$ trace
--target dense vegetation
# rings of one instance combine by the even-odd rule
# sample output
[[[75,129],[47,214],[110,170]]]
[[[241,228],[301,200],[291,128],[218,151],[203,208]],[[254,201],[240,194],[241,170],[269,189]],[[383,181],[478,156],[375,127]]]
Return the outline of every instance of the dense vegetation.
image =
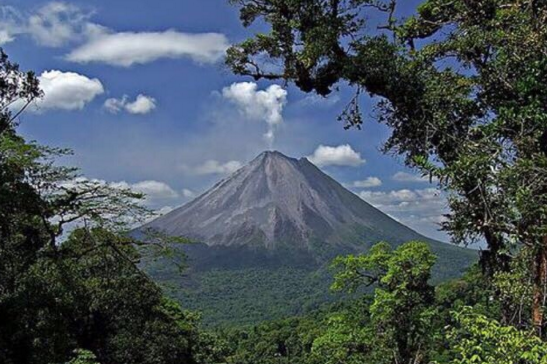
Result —
[[[0,56],[0,363],[10,364],[31,363],[174,363],[210,362],[195,352],[201,340],[195,317],[164,297],[163,293],[136,265],[139,259],[138,242],[124,236],[121,229],[124,221],[129,221],[136,216],[144,216],[146,212],[138,203],[139,195],[130,191],[79,178],[73,169],[56,166],[55,157],[66,152],[28,143],[16,133],[16,114],[12,114],[11,106],[20,101],[27,105],[41,95],[34,73],[23,73],[1,51]],[[145,247],[158,253],[164,248],[162,240],[156,239]],[[77,222],[82,226],[63,238],[63,231],[67,224]]]
[[[189,288],[189,290],[180,294],[179,298],[188,308],[201,312],[203,317],[203,323],[209,326],[222,327],[254,324],[259,322],[291,316],[300,315],[314,310],[329,302],[340,298],[335,295],[329,294],[328,285],[330,277],[321,271],[312,272],[305,270],[282,267],[278,269],[255,269],[212,271],[200,273],[196,278],[199,283],[195,289]]]
[[[393,132],[384,149],[402,155],[408,164],[437,179],[450,196],[451,213],[444,226],[459,243],[481,238],[489,245],[478,266],[468,271],[463,278],[433,286],[429,277],[436,258],[424,243],[410,242],[393,249],[381,242],[365,254],[340,257],[333,262],[335,291],[359,292],[370,285],[374,293],[303,317],[265,323],[250,329],[233,329],[211,333],[200,331],[197,318],[168,299],[137,265],[144,250],[155,250],[147,256],[168,252],[172,243],[154,235],[145,245],[124,235],[124,225],[147,213],[138,202],[139,194],[77,177],[77,171],[56,165],[55,157],[66,152],[29,143],[16,134],[17,116],[25,107],[13,111],[13,105],[27,105],[41,95],[35,74],[22,72],[1,53],[0,58],[0,363],[32,363],[285,363],[328,364],[356,363],[547,364],[547,347],[544,315],[547,292],[547,56],[547,2],[535,0],[426,0],[411,19],[398,19],[396,0],[231,0],[241,6],[241,20],[246,27],[259,18],[272,26],[270,31],[229,49],[227,60],[235,72],[259,78],[292,80],[301,90],[326,95],[343,80],[380,100],[378,116]],[[340,116],[349,126],[362,126],[357,97]],[[386,23],[367,30],[367,19],[385,13]],[[80,227],[62,239],[69,223],[79,223]]]
[[[364,295],[359,299],[305,316],[265,323],[248,330],[225,332],[219,337],[219,343],[223,343],[227,362],[240,364],[265,363],[321,364],[328,363],[470,363],[546,363],[547,345],[530,331],[523,331],[498,321],[504,303],[493,299],[497,290],[506,291],[507,281],[498,281],[494,284],[476,267],[469,270],[462,278],[443,283],[434,288],[427,284],[428,269],[434,258],[423,244],[414,242],[404,245],[393,252],[384,244],[379,244],[366,256],[339,258],[336,263],[340,269],[334,284],[335,289],[354,289],[361,285],[380,280],[374,295]]]
[[[257,249],[247,249],[241,248],[236,250],[217,248],[212,252],[207,248],[198,255],[194,254],[195,246],[180,245],[188,254],[186,260],[180,262],[187,267],[183,272],[169,259],[160,259],[142,263],[143,269],[161,286],[168,295],[181,303],[185,308],[202,313],[202,323],[208,327],[246,326],[265,321],[306,314],[334,303],[352,299],[356,295],[345,292],[333,292],[329,289],[333,279],[333,271],[329,267],[330,259],[323,263],[310,256],[296,261],[284,258],[288,254],[297,255],[290,251],[277,250],[275,254],[259,254]],[[432,270],[432,280],[434,284],[461,276],[465,268],[476,262],[478,255],[476,251],[462,249],[442,243],[426,241],[438,259]],[[355,254],[366,251],[371,248],[365,243]],[[392,246],[398,246],[403,242],[389,241]],[[371,293],[371,287],[360,289]]]
[[[291,81],[303,91],[326,96],[342,82],[356,88],[356,95],[339,118],[349,127],[363,127],[358,98],[365,92],[378,101],[377,118],[393,131],[384,146],[384,151],[402,156],[407,164],[438,180],[440,187],[449,193],[450,214],[443,226],[457,242],[465,243],[484,238],[489,248],[481,257],[481,264],[491,278],[505,274],[511,276],[511,262],[528,268],[521,276],[523,287],[530,283],[532,294],[521,292],[519,313],[510,312],[516,307],[504,308],[501,319],[526,329],[533,327],[539,336],[544,336],[544,310],[547,292],[547,222],[546,218],[547,128],[547,3],[543,1],[480,0],[426,0],[417,9],[416,14],[405,19],[398,17],[397,0],[279,0],[232,0],[241,7],[241,21],[246,27],[259,20],[271,24],[271,31],[254,37],[230,48],[226,62],[236,73],[260,79]],[[370,19],[384,19],[371,25]]]

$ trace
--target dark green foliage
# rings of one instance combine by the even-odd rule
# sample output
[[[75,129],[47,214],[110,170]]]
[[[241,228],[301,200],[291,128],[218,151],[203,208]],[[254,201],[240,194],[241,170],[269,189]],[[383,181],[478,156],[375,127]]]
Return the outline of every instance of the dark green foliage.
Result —
[[[192,246],[187,248],[189,258],[184,263],[187,269],[182,273],[172,261],[163,259],[143,264],[146,271],[165,288],[168,293],[185,307],[201,312],[204,324],[210,327],[256,324],[263,321],[304,314],[328,304],[346,300],[352,295],[328,292],[334,276],[326,264],[320,264],[308,255],[294,253],[287,249],[262,254],[257,250],[213,248],[199,247],[200,255],[194,254],[198,246]],[[433,251],[439,258],[433,269],[433,283],[439,283],[463,274],[463,268],[475,262],[477,258],[476,252],[433,241],[431,245]],[[369,244],[364,244],[363,251],[367,249]]]
[[[341,299],[343,295],[330,294],[328,288],[331,277],[326,271],[311,271],[300,269],[281,267],[277,269],[269,269],[215,270],[199,273],[191,278],[195,281],[195,285],[181,292],[174,291],[174,295],[188,308],[202,312],[203,323],[209,326],[235,326],[254,324],[265,321],[303,314],[317,309],[323,305]]]
[[[533,258],[533,293],[530,297],[529,323],[541,332],[544,325],[543,315],[547,283],[547,187],[547,57],[547,6],[544,1],[460,0],[426,0],[416,10],[415,15],[405,19],[398,16],[396,0],[353,1],[291,0],[233,0],[240,7],[243,26],[262,19],[271,26],[270,31],[233,46],[228,52],[227,63],[236,73],[259,78],[292,80],[302,91],[327,95],[341,82],[357,88],[357,97],[365,91],[378,101],[378,120],[391,128],[391,135],[384,146],[384,151],[401,155],[407,164],[426,175],[437,177],[441,188],[448,192],[451,212],[443,226],[457,242],[466,244],[483,238],[489,246],[482,256],[482,265],[490,274],[507,269],[513,253],[521,249],[531,250]],[[347,127],[360,126],[362,122],[356,101],[342,114]],[[368,19],[379,19],[377,25]]]
[[[117,250],[122,250],[127,257],[137,257],[132,241],[102,230],[76,230],[60,248],[57,256],[40,258],[22,277],[17,291],[9,300],[4,312],[3,332],[12,334],[2,340],[9,349],[4,360],[15,363],[40,363],[63,362],[77,348],[84,348],[94,353],[100,362],[119,363],[165,363],[192,362],[191,355],[197,330],[195,320],[176,305],[164,299],[161,291],[130,262],[121,260]]]
[[[547,362],[547,344],[531,332],[521,331],[512,326],[505,326],[496,321],[476,312],[469,306],[454,314],[456,323],[450,330],[448,334],[449,345],[455,354],[450,364],[466,364],[470,363],[485,364],[495,363],[504,364],[522,363],[531,364],[543,364]]]
[[[351,364],[436,363],[440,364],[503,363],[535,364],[544,361],[545,344],[537,336],[499,323],[495,319],[500,313],[500,304],[491,299],[496,289],[478,267],[473,267],[461,278],[440,284],[435,289],[427,283],[433,258],[424,244],[410,242],[394,251],[384,244],[376,245],[368,255],[340,257],[334,262],[340,269],[334,287],[357,289],[359,283],[378,282],[374,295],[366,294],[360,298],[319,310],[303,316],[263,323],[251,328],[218,331],[216,339],[225,350],[223,362],[233,364],[274,364],[281,363],[304,364]]]
[[[40,95],[37,81],[32,73],[23,73],[1,53],[0,58],[0,362],[6,364],[45,363],[198,363],[194,353],[201,340],[195,317],[164,297],[161,291],[136,265],[140,259],[135,240],[124,237],[118,229],[132,217],[146,215],[138,200],[141,196],[130,191],[79,178],[74,169],[57,166],[54,158],[66,152],[25,142],[15,131],[17,114],[12,115],[10,107],[18,102],[26,105]],[[64,226],[71,222],[81,222],[85,228],[76,229],[66,240],[59,239]],[[154,241],[149,247],[161,247],[160,241]],[[208,361],[208,355],[201,355],[199,360]]]
[[[412,357],[425,358],[429,353],[429,343],[432,339],[431,333],[434,327],[432,317],[435,312],[433,287],[428,284],[430,274],[434,259],[426,245],[422,243],[410,242],[393,251],[386,243],[374,246],[368,255],[341,257],[334,263],[340,269],[333,287],[337,289],[348,288],[353,291],[358,289],[359,283],[377,283],[373,299],[366,296],[342,307],[336,307],[304,317],[263,324],[241,333],[238,345],[228,362],[238,363],[380,363],[405,362]]]

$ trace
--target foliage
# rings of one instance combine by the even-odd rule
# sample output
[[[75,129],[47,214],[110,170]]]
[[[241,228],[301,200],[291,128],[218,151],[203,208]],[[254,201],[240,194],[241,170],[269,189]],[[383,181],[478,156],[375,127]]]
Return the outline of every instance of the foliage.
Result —
[[[314,364],[333,364],[368,363],[372,364],[417,363],[459,364],[468,363],[542,363],[545,343],[531,332],[518,330],[514,327],[500,324],[495,318],[499,316],[501,305],[491,299],[497,289],[476,265],[462,277],[436,286],[434,300],[421,307],[425,320],[422,332],[411,334],[412,339],[421,338],[423,345],[418,356],[414,356],[407,362],[393,356],[394,343],[384,339],[390,325],[398,325],[399,320],[404,320],[405,312],[399,311],[393,315],[376,317],[373,307],[392,304],[383,300],[383,296],[366,294],[362,298],[335,305],[303,316],[263,323],[253,327],[217,331],[216,338],[219,347],[223,348],[224,362],[232,364],[270,364],[275,363]],[[409,333],[408,327],[399,326],[399,333]],[[401,256],[415,256],[412,249]],[[347,277],[346,271],[341,271],[339,277]],[[361,256],[361,261],[374,260]],[[382,251],[382,245],[378,245],[376,252]],[[349,257],[348,261],[355,262],[355,257]],[[338,258],[339,263],[346,258]]]
[[[37,261],[22,278],[18,290],[10,299],[6,318],[2,324],[9,329],[11,337],[4,339],[7,347],[13,350],[7,357],[18,363],[32,362],[41,363],[58,362],[67,357],[74,348],[84,348],[92,351],[97,357],[99,362],[120,363],[175,363],[181,360],[190,361],[196,326],[191,324],[193,318],[180,310],[178,306],[164,300],[162,293],[143,273],[136,269],[131,261],[123,260],[118,251],[123,251],[123,257],[136,257],[137,253],[130,239],[119,237],[106,230],[76,230],[60,248],[59,253],[62,258],[45,257]]]
[[[201,312],[204,325],[211,328],[254,325],[258,323],[270,320],[277,320],[290,316],[306,314],[332,302],[343,300],[347,295],[335,294],[330,294],[328,288],[332,277],[324,270],[313,271],[288,267],[283,267],[267,269],[256,268],[234,269],[216,269],[200,272],[192,272],[182,276],[171,268],[168,272],[147,266],[146,270],[162,285],[169,294],[190,309]],[[185,286],[180,287],[177,282]]]
[[[98,364],[96,360],[97,359],[95,355],[91,352],[87,350],[76,349],[74,352],[75,357],[65,364]]]
[[[533,258],[528,250],[524,250],[517,254],[509,265],[507,270],[495,273],[492,282],[493,287],[496,291],[496,295],[502,311],[501,320],[501,324],[509,324],[519,328],[526,328],[532,325],[530,321],[532,308],[533,286],[533,279],[530,267],[533,267]]]
[[[475,312],[468,306],[455,314],[456,326],[450,332],[448,336],[452,349],[455,353],[455,358],[449,363],[454,364],[488,364],[492,363],[507,364],[521,363],[526,364],[542,364],[547,363],[547,344],[532,333],[518,330],[512,326],[503,326],[498,322]]]
[[[338,312],[334,312],[329,315],[326,321],[326,328],[313,342],[309,355],[309,364],[320,363],[328,364],[349,363],[367,363],[371,356],[370,352],[374,334],[374,330],[370,327],[369,306],[370,302],[364,301],[357,301],[354,307]],[[378,363],[383,362],[377,356]]]
[[[498,302],[492,302],[491,298],[495,289],[478,267],[473,267],[463,277],[443,283],[436,287],[434,297],[427,281],[427,272],[431,269],[432,257],[425,246],[419,243],[409,243],[394,251],[383,244],[378,244],[367,255],[339,257],[335,260],[338,271],[335,288],[353,289],[363,296],[309,313],[304,316],[261,323],[253,327],[242,327],[217,331],[216,338],[224,350],[225,362],[233,364],[293,363],[298,364],[329,364],[368,363],[372,364],[417,363],[450,363],[457,358],[452,335],[448,337],[447,327],[459,328],[462,335],[468,331],[459,325],[453,314],[473,305],[474,312],[490,320],[498,316],[500,309]],[[369,278],[363,279],[363,273],[387,277],[383,289],[378,282],[374,295],[360,289],[353,278],[363,286]],[[402,361],[400,355],[394,355],[394,349],[398,349],[397,339],[408,340],[408,346],[416,351],[409,361]],[[388,275],[388,271],[405,278],[392,280],[393,275]],[[408,282],[415,282],[411,290]],[[375,259],[382,256],[387,259]]]
[[[16,133],[17,117],[27,105],[41,95],[38,82],[32,73],[24,73],[1,52],[0,57],[0,318],[0,362],[8,364],[41,363],[167,363],[196,363],[193,355],[200,341],[195,317],[165,300],[161,291],[137,266],[140,259],[137,241],[119,233],[137,217],[146,217],[146,211],[139,202],[141,195],[120,187],[78,177],[77,170],[57,165],[56,158],[67,152],[27,142]],[[75,230],[65,239],[60,239],[68,223],[81,223],[81,228]],[[149,246],[159,246],[162,242],[156,239]],[[23,105],[19,111],[11,112],[18,105]]]
[[[384,146],[384,151],[401,155],[409,166],[417,168],[425,175],[437,177],[440,187],[448,192],[451,211],[443,227],[450,232],[456,242],[467,243],[485,239],[489,248],[482,256],[482,264],[491,273],[506,269],[513,253],[522,249],[529,250],[534,258],[532,267],[533,291],[529,321],[541,333],[547,282],[547,222],[545,210],[547,199],[547,135],[545,128],[547,109],[547,7],[544,1],[492,0],[426,0],[416,10],[416,14],[406,19],[399,17],[396,0],[355,1],[351,0],[324,1],[320,0],[232,0],[240,9],[241,21],[245,27],[259,20],[270,24],[270,31],[230,47],[226,61],[235,73],[259,78],[292,80],[302,91],[328,95],[342,81],[357,89],[357,97],[366,92],[378,101],[377,119],[393,131]],[[362,121],[356,101],[352,100],[342,115],[347,127],[361,126]]]
[[[374,299],[370,307],[370,327],[361,336],[368,337],[368,341],[364,346],[369,348],[365,353],[366,362],[380,362],[381,358],[388,362],[409,362],[416,363],[427,362],[426,357],[428,336],[435,311],[432,307],[434,299],[434,289],[428,283],[435,258],[425,243],[409,242],[392,251],[387,243],[376,244],[368,254],[357,257],[351,256],[336,259],[334,266],[343,269],[335,277],[334,289],[355,289],[359,282],[369,285],[376,282],[377,286],[374,295]],[[352,360],[359,361],[364,359],[353,358]],[[353,341],[349,345],[356,345]]]
[[[258,249],[238,249],[235,254],[230,250],[218,248],[211,252],[207,251],[198,256],[192,249],[196,248],[196,244],[178,246],[175,250],[189,252],[186,260],[174,260],[187,268],[182,273],[172,259],[165,259],[165,253],[160,251],[164,257],[150,262],[148,251],[140,265],[172,297],[189,309],[201,312],[204,326],[211,328],[254,325],[267,320],[276,320],[297,315],[303,315],[326,305],[347,300],[366,291],[372,293],[372,288],[362,287],[356,292],[328,292],[333,278],[333,272],[329,267],[310,258],[305,260],[295,259],[296,252],[287,250],[262,255]],[[463,267],[473,264],[479,255],[473,251],[438,242],[427,242],[438,259],[432,270],[432,283],[444,282],[459,276],[463,273]],[[390,242],[395,248],[400,242]],[[364,244],[363,251],[367,251],[368,244]],[[284,259],[286,255],[292,255],[288,261]]]

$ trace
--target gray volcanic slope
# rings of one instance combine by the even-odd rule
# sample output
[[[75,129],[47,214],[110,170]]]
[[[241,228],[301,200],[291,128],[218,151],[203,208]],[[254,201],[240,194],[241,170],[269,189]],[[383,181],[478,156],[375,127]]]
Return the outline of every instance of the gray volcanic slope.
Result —
[[[455,277],[476,260],[476,252],[429,239],[402,225],[373,207],[322,172],[307,160],[289,158],[278,152],[265,152],[193,201],[150,223],[144,227],[158,229],[170,235],[188,237],[200,243],[181,246],[187,256],[188,268],[184,276],[166,258],[145,263],[147,272],[157,281],[172,289],[171,294],[188,308],[202,312],[205,324],[215,326],[247,325],[263,321],[301,314],[320,307],[325,304],[344,300],[346,296],[333,295],[329,293],[332,276],[327,263],[336,255],[364,252],[373,244],[382,240],[389,242],[394,247],[410,240],[426,241],[438,259],[433,271],[433,280],[437,282]]]
[[[391,218],[370,205],[324,173],[306,159],[292,159],[276,151],[261,154],[251,162],[191,202],[149,223],[145,227],[157,229],[173,236],[183,236],[213,247],[229,247],[248,246],[273,250],[281,246],[312,252],[316,250],[331,251],[339,248],[352,249],[382,240],[396,244],[415,239],[446,245],[426,238]]]

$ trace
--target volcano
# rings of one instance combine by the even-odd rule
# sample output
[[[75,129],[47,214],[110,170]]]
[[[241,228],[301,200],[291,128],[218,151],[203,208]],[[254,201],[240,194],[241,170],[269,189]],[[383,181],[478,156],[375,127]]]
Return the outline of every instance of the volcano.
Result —
[[[226,276],[236,274],[233,280],[245,281],[247,277],[239,276],[250,270],[263,272],[266,283],[264,289],[275,289],[276,281],[270,282],[274,270],[298,270],[291,272],[298,277],[301,272],[314,272],[325,267],[335,255],[364,252],[372,245],[380,241],[386,241],[394,247],[408,241],[416,240],[428,243],[438,259],[433,278],[440,280],[456,276],[477,258],[475,252],[430,239],[403,225],[372,206],[334,180],[305,158],[297,159],[288,157],[278,151],[268,151],[262,153],[248,164],[218,183],[205,193],[183,206],[149,223],[144,227],[157,230],[171,236],[186,237],[198,243],[187,247],[185,252],[189,255],[190,277],[222,272]],[[203,280],[194,279],[195,286],[203,288]],[[170,281],[175,279],[171,274],[167,274]],[[166,279],[165,274],[160,275],[160,279]]]

